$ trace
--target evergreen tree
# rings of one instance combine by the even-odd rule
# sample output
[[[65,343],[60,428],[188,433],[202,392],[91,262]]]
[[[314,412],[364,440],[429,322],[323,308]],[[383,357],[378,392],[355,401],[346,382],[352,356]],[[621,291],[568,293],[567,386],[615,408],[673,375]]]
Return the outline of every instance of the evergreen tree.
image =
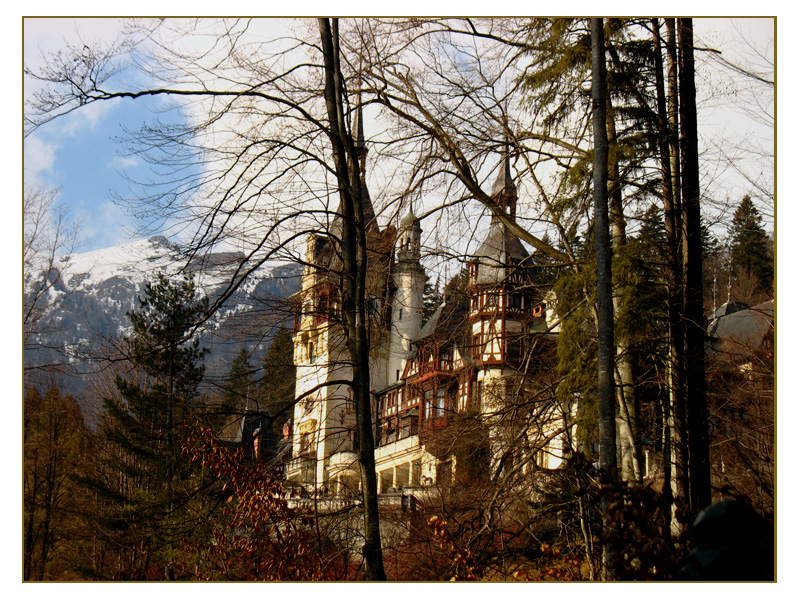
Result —
[[[463,268],[446,283],[444,291],[444,302],[456,304],[463,306],[469,306],[469,298],[467,293],[468,279],[468,273],[466,268]]]
[[[734,214],[730,229],[730,252],[732,276],[737,279],[741,279],[749,275],[757,279],[760,292],[771,292],[774,273],[768,238],[763,227],[761,216],[749,195],[744,197]]]
[[[263,363],[263,375],[261,391],[261,406],[267,409],[273,419],[273,427],[278,440],[282,437],[282,425],[291,418],[291,409],[294,403],[296,375],[296,368],[293,361],[293,345],[291,333],[286,328],[281,328],[275,335]]]
[[[666,238],[664,221],[663,216],[663,209],[655,204],[650,204],[641,217],[641,224],[637,239],[644,243],[648,258],[651,258],[658,262],[663,262],[666,252]]]
[[[563,269],[557,266],[547,266],[554,263],[554,259],[545,253],[535,249],[532,256],[534,266],[531,273],[534,283],[542,286],[546,288],[552,286],[558,279]],[[543,237],[543,241],[550,245],[555,245],[547,232]]]
[[[255,371],[249,361],[250,353],[246,348],[242,348],[233,360],[227,377],[223,385],[225,408],[236,411],[256,408],[255,403],[256,398]]]
[[[106,413],[101,429],[108,443],[107,455],[103,461],[106,472],[119,473],[119,477],[87,479],[87,483],[104,496],[108,510],[100,519],[106,535],[127,559],[122,568],[124,577],[134,579],[175,579],[175,562],[180,559],[179,541],[193,534],[200,534],[205,515],[202,509],[203,496],[196,491],[206,488],[195,467],[180,453],[184,435],[182,427],[201,415],[198,388],[204,374],[204,368],[200,363],[206,352],[191,336],[192,330],[207,307],[207,299],[197,300],[194,284],[190,276],[175,284],[159,273],[157,281],[148,285],[138,310],[129,313],[133,331],[127,339],[133,371],[116,379],[117,396],[104,400]]]
[[[439,307],[444,302],[444,295],[439,291],[438,280],[436,286],[426,281],[423,291],[423,301],[422,324],[427,323]]]

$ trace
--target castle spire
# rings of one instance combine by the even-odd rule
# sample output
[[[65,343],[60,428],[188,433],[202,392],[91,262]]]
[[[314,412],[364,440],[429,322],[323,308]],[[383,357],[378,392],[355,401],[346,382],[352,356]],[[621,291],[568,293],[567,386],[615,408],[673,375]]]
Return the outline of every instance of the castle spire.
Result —
[[[362,106],[361,101],[361,95],[359,91],[356,101],[357,103],[352,125],[352,129],[354,136],[353,140],[356,151],[362,170],[364,169],[366,156],[368,149],[365,141]]]
[[[361,96],[360,90],[356,96],[355,108],[352,114],[351,131],[355,152],[359,165],[362,196],[362,209],[367,230],[371,232],[379,232],[378,224],[366,181],[366,165],[367,145],[365,140]],[[340,205],[329,232],[335,237],[341,239],[342,227],[341,218],[342,210]]]
[[[491,189],[491,196],[494,201],[507,211],[512,218],[515,218],[517,194],[517,190],[511,174],[510,159],[510,153],[508,141],[506,141],[506,146],[503,157],[500,162],[498,176]],[[493,216],[491,220],[495,221],[496,217]]]

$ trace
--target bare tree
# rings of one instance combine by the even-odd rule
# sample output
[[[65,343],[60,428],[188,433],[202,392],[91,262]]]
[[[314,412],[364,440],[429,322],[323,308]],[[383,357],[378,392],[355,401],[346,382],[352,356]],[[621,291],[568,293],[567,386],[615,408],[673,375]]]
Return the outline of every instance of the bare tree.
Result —
[[[727,192],[733,201],[746,193],[758,198],[763,211],[771,217],[774,213],[774,134],[774,102],[775,96],[774,41],[770,39],[756,41],[734,23],[734,33],[730,37],[720,40],[715,48],[703,48],[697,59],[699,68],[712,67],[711,81],[713,96],[698,98],[698,103],[705,107],[724,107],[744,118],[744,130],[738,129],[733,132],[703,140],[709,145],[709,161],[720,161],[722,169],[729,169],[741,179],[731,178],[738,188]],[[703,45],[703,39],[696,43]]]
[[[132,90],[113,87],[117,61],[134,46],[126,41],[105,50],[75,49],[71,57],[54,57],[42,71],[28,74],[50,85],[35,97],[28,122],[32,128],[92,102],[129,98],[161,97],[173,102],[187,115],[183,126],[146,126],[132,135],[136,148],[173,176],[168,194],[161,188],[128,200],[148,225],[176,223],[187,264],[223,242],[243,251],[244,257],[212,312],[264,262],[281,257],[303,262],[302,243],[308,233],[334,238],[340,286],[346,362],[353,370],[364,501],[368,578],[382,579],[373,461],[370,457],[373,429],[370,416],[365,274],[368,266],[366,236],[372,218],[362,205],[363,166],[354,143],[352,116],[357,107],[379,107],[382,130],[375,137],[375,146],[387,165],[382,219],[390,219],[402,205],[427,199],[424,216],[485,211],[549,260],[548,267],[580,268],[582,262],[575,249],[574,238],[592,222],[602,231],[603,203],[592,210],[592,194],[609,187],[608,158],[598,160],[593,179],[588,176],[599,135],[592,136],[592,108],[602,109],[588,92],[597,69],[590,68],[590,32],[584,19],[540,22],[540,36],[526,20],[351,20],[340,22],[326,20],[300,24],[295,35],[248,37],[264,22],[241,20],[214,22],[187,20],[145,21],[134,27],[137,64],[152,76],[150,84]],[[678,248],[679,171],[676,147],[638,155],[628,163],[611,161],[619,238],[624,238],[623,185],[632,201],[654,191],[655,173],[673,190],[663,198],[673,218],[671,244]],[[497,156],[507,147],[529,201],[517,216],[492,200],[489,177]],[[610,407],[603,401],[602,465],[615,476],[614,395]],[[574,77],[552,77],[539,102],[531,102],[528,78],[553,75],[547,61],[575,61]],[[601,356],[602,394],[614,389],[614,369]],[[594,313],[604,352],[608,350],[609,314]],[[609,247],[596,235],[605,294]],[[659,110],[662,134],[678,121],[676,111]],[[460,242],[449,254],[463,257],[470,249]],[[509,476],[506,491],[514,488],[513,468],[498,476]],[[642,110],[650,100],[630,90]],[[602,130],[609,132],[616,116],[603,119]],[[628,350],[619,344],[618,365]],[[664,157],[661,172],[656,172],[655,159]],[[620,411],[631,406],[621,393]],[[676,279],[673,294],[684,284]],[[624,389],[631,379],[619,377]],[[607,26],[626,28],[616,20]],[[314,262],[309,268],[331,268]]]
[[[277,48],[273,53],[257,42],[249,46],[242,38],[250,23],[236,20],[222,23],[207,47],[183,51],[173,36],[198,34],[193,39],[202,40],[203,21],[155,21],[136,24],[132,33],[153,51],[152,59],[167,81],[132,91],[112,88],[107,75],[116,71],[116,63],[133,45],[123,41],[108,49],[76,49],[69,59],[54,55],[41,72],[28,71],[29,75],[49,85],[30,104],[29,123],[33,128],[93,102],[156,96],[183,100],[183,109],[192,115],[183,127],[144,127],[131,138],[151,161],[171,171],[171,192],[147,194],[128,200],[148,225],[166,220],[177,224],[186,234],[181,243],[186,265],[224,242],[241,248],[246,255],[232,275],[226,289],[209,309],[206,319],[262,264],[277,257],[300,259],[301,243],[309,232],[332,233],[330,223],[338,218],[344,225],[336,247],[342,258],[341,285],[343,303],[355,320],[346,329],[360,431],[367,544],[365,550],[368,579],[383,579],[371,439],[368,349],[364,319],[365,231],[367,217],[360,205],[360,177],[350,129],[348,87],[338,49],[338,32],[325,21],[318,23],[321,46],[314,43],[309,31],[300,38],[273,40]],[[203,165],[191,175],[182,175],[188,159]],[[329,206],[329,196],[340,198],[339,207]]]
[[[45,318],[70,291],[70,283],[63,280],[61,259],[72,252],[78,239],[78,222],[72,219],[66,209],[58,205],[58,192],[39,185],[30,185],[25,188],[23,199],[24,236],[23,241],[23,264],[24,296],[23,311],[24,351],[29,352],[42,348],[42,336],[51,331],[54,325]]]

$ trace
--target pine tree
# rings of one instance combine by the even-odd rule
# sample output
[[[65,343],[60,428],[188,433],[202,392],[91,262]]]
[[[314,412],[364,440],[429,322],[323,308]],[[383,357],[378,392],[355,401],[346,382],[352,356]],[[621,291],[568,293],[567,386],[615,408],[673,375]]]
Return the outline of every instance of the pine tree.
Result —
[[[234,411],[238,411],[255,408],[256,393],[255,378],[255,371],[249,361],[250,355],[249,351],[243,347],[237,354],[232,363],[226,379],[223,385],[225,407]]]
[[[282,426],[290,417],[294,401],[296,374],[296,368],[293,361],[293,346],[291,333],[286,328],[281,328],[275,335],[264,359],[261,393],[261,407],[267,409],[273,419],[273,427],[278,440],[282,437]]]
[[[763,227],[761,216],[749,195],[743,198],[734,214],[730,229],[730,253],[732,274],[735,279],[743,279],[748,276],[753,276],[758,280],[759,291],[771,293],[774,273],[768,238]]]
[[[463,306],[469,306],[469,298],[467,293],[468,279],[468,273],[466,268],[463,268],[448,281],[444,289],[444,300],[447,304],[451,303]]]
[[[439,290],[438,281],[436,285],[426,282],[423,291],[423,301],[422,324],[426,324],[444,301],[444,296]]]
[[[206,353],[197,339],[191,340],[192,329],[207,308],[207,299],[196,300],[195,286],[190,276],[173,283],[160,273],[157,282],[147,285],[138,310],[129,313],[133,331],[127,339],[133,370],[126,376],[116,378],[117,396],[104,400],[106,413],[101,430],[108,443],[107,454],[103,461],[106,472],[119,473],[120,477],[87,479],[87,484],[106,498],[108,512],[99,518],[106,535],[128,560],[123,566],[123,576],[134,579],[175,579],[175,562],[181,559],[177,545],[188,535],[199,534],[204,515],[199,505],[204,498],[196,493],[205,486],[197,471],[182,454],[183,426],[191,423],[202,414],[198,387],[204,375],[204,368],[200,362]]]

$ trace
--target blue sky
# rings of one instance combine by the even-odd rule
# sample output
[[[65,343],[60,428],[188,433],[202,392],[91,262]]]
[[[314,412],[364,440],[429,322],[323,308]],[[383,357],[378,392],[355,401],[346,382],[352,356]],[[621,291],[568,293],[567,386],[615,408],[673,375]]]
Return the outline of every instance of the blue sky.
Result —
[[[25,161],[24,170],[26,184],[35,183],[59,189],[59,200],[81,224],[80,250],[86,251],[111,246],[140,237],[136,232],[136,223],[114,199],[132,195],[129,178],[136,181],[152,179],[151,168],[138,157],[129,155],[120,141],[127,136],[126,129],[135,130],[146,122],[176,118],[159,111],[159,101],[145,98],[136,100],[125,99],[95,103],[42,126],[26,138],[24,146]],[[26,19],[25,24],[25,64],[39,64],[39,52],[57,50],[65,40],[75,41],[80,36],[90,42],[112,40],[119,30],[119,22],[113,19]]]
[[[134,157],[124,155],[124,149],[116,140],[125,136],[124,128],[135,129],[154,118],[157,101],[138,99],[96,103],[41,127],[25,140],[25,183],[41,183],[60,190],[60,201],[82,225],[79,250],[86,251],[110,246],[138,237],[135,223],[121,206],[115,203],[115,197],[131,196],[130,184],[124,175],[137,179],[150,179],[150,167]],[[79,35],[88,42],[113,40],[120,31],[120,23],[113,19],[25,19],[25,64],[37,65],[40,51],[57,50],[67,41],[76,41]],[[699,19],[695,21],[698,31],[716,29],[714,40],[724,38],[731,30],[729,19],[706,21]],[[771,20],[746,20],[739,23],[758,40],[771,32]],[[737,119],[718,108],[712,114],[714,118],[724,121],[721,127],[730,127]]]
[[[154,116],[147,101],[120,100],[108,103],[97,118],[87,119],[83,114],[77,113],[43,127],[26,141],[26,172],[43,184],[60,189],[60,200],[80,222],[86,250],[112,246],[130,238],[134,225],[125,209],[115,202],[115,198],[130,194],[130,184],[125,175],[136,180],[150,177],[150,168],[140,158],[125,155],[125,149],[117,140],[125,136],[124,126],[134,129]]]
[[[130,103],[119,102],[100,105],[45,128],[25,141],[25,183],[39,182],[61,188],[61,201],[83,220],[83,250],[101,248],[129,239],[125,231],[131,224],[122,210],[113,204],[110,192],[126,193],[128,183],[117,173],[124,160],[118,154],[119,147],[110,139],[122,134],[120,123],[125,122],[134,127],[150,116],[149,112]],[[796,203],[791,196],[796,186],[788,186],[788,177],[794,176],[798,119],[791,108],[781,113],[778,141],[787,202],[780,204],[779,211],[783,224],[796,223]],[[792,62],[796,62],[793,9],[782,9],[779,17],[778,54],[783,57],[779,90],[785,107],[794,107],[789,101],[796,85]],[[38,47],[55,48],[74,34],[72,20],[37,20],[36,30],[27,30],[24,48],[27,62]],[[795,353],[789,345],[796,337],[796,319],[790,310],[781,312],[781,335],[778,339],[778,373],[793,373]],[[783,297],[790,298],[795,290],[790,266],[796,255],[796,242],[787,235],[778,235],[779,284]],[[14,19],[8,19],[14,31],[3,40],[10,82],[18,81],[10,71],[19,66],[18,53],[21,46]],[[670,6],[670,12],[686,14],[696,12],[709,14],[716,10],[738,10],[737,6],[679,2]],[[111,20],[82,21],[81,31],[103,39],[115,35],[118,29]],[[20,207],[4,225],[5,247],[21,242],[21,211]],[[455,14],[464,10],[462,3],[445,8],[441,4],[418,6],[411,2],[400,9],[417,15],[433,10],[443,14]],[[152,14],[163,13],[179,14],[187,9],[148,3],[146,7],[136,4],[136,9]],[[785,576],[790,570],[785,534],[780,540],[779,569]],[[500,3],[490,7],[494,13],[511,14],[525,11],[525,5]],[[29,14],[37,9],[53,14],[80,9],[45,4],[23,8]],[[782,423],[797,422],[796,403],[782,403]],[[13,429],[4,447],[10,455],[19,456],[21,443]],[[615,3],[611,10],[620,14],[632,14],[641,9],[641,4]],[[14,106],[6,111],[7,132],[12,136],[19,126]],[[748,11],[778,14],[777,3],[766,2],[749,7]],[[10,172],[20,173],[17,150],[8,150],[6,167]],[[237,5],[236,10],[246,13],[278,10],[275,6],[253,5]],[[9,381],[19,377],[21,362],[5,361]],[[778,380],[778,396],[790,398],[789,376]],[[778,453],[788,455],[791,435],[778,436]],[[783,512],[783,529],[797,530],[796,519]],[[12,421],[21,422],[21,402],[12,402]],[[797,486],[784,478],[781,495],[787,497]],[[87,10],[108,14],[114,8],[96,5]],[[368,5],[351,12],[365,14],[375,9]],[[586,3],[582,12],[591,13],[597,6]],[[581,8],[570,3],[566,12],[581,12]],[[674,596],[673,590],[665,589],[662,597]],[[17,563],[14,578],[18,578],[22,563]],[[7,316],[19,309],[5,306]],[[201,10],[197,5],[189,10]],[[13,506],[19,512],[21,504]]]

